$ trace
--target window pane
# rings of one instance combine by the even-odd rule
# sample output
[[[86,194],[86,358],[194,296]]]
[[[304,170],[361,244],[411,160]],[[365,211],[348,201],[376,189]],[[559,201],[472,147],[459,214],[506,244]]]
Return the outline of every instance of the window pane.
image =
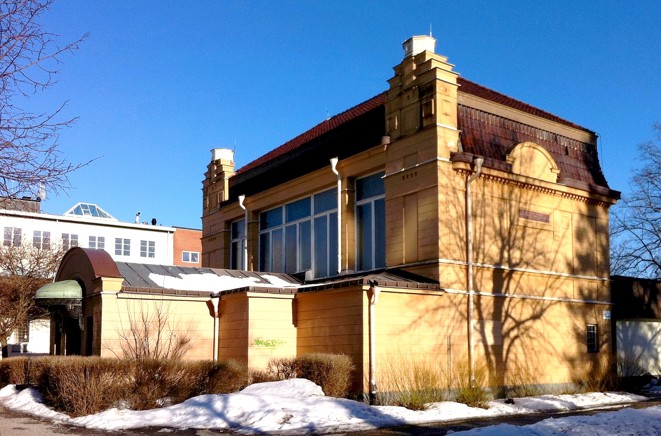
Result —
[[[271,228],[282,224],[282,209],[283,208],[279,207],[265,212],[260,213],[260,230]]]
[[[188,252],[184,251],[182,254],[182,261],[185,262],[190,262],[190,252]]]
[[[231,255],[230,268],[235,269],[242,269],[244,265],[243,258],[244,251],[243,248],[243,240],[232,241],[231,248]],[[197,262],[197,260],[192,260],[194,256],[191,256],[190,262]]]
[[[311,201],[309,197],[302,199],[297,201],[286,205],[286,222],[290,222],[293,221],[310,216],[311,212]]]
[[[356,209],[357,233],[357,270],[367,270],[372,269],[372,203],[358,206]]]
[[[271,234],[269,232],[260,234],[259,264],[259,271],[270,272],[271,270],[271,265],[270,261],[271,257],[270,240]]]
[[[374,202],[374,255],[375,263],[374,268],[382,268],[386,266],[385,241],[385,199],[379,199]]]
[[[299,223],[299,271],[305,271],[311,269],[311,221],[307,220]]]
[[[283,235],[283,231],[281,228],[271,232],[272,238],[271,242],[272,250],[272,272],[284,272],[284,256]]]
[[[241,221],[236,221],[231,224],[231,238],[233,239],[237,239],[245,237],[245,224],[244,220],[239,220]]]
[[[338,275],[338,264],[337,266],[338,250],[337,217],[337,213],[332,213],[329,217],[329,248],[328,252],[329,260],[329,270],[328,275]]]
[[[383,179],[384,173],[383,172],[376,174],[360,179],[356,179],[356,202],[364,199],[381,195],[385,193],[384,183]]]
[[[314,219],[314,277],[323,277],[328,276],[328,219],[327,215],[324,215]]]
[[[298,271],[297,260],[297,225],[290,225],[285,228],[285,272],[289,273],[293,273]]]
[[[314,195],[314,210],[315,214],[317,214],[328,210],[337,209],[337,191],[334,189],[333,189]]]
[[[191,262],[196,263],[200,262],[199,261],[199,254],[198,252],[195,252],[191,253]]]

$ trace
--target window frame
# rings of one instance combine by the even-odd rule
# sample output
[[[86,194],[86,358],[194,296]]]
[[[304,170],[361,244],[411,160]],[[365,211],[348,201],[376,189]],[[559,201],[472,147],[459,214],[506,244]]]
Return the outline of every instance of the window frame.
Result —
[[[599,353],[599,347],[598,328],[597,324],[587,324],[586,329],[586,347],[588,353]]]
[[[120,256],[130,256],[131,244],[131,240],[127,238],[121,238],[115,237],[115,247],[114,251],[115,255]]]
[[[68,233],[62,233],[62,247],[64,251],[66,251],[72,248],[80,246],[79,245],[79,236],[78,234]]]
[[[50,231],[34,230],[33,233],[33,244],[32,244],[34,248],[41,249],[50,250],[51,246],[50,241],[51,243],[51,235]]]
[[[139,254],[141,258],[155,258],[156,251],[155,246],[155,241],[151,240],[141,240],[140,243],[140,254]]]
[[[4,227],[4,233],[3,246],[8,247],[18,247],[22,246],[22,228],[18,227]]]
[[[330,229],[331,223],[336,223],[338,210],[336,191],[334,188],[327,188],[308,196],[299,198],[268,209],[260,213],[259,242],[259,253],[258,266],[260,271],[298,273],[312,270],[314,277],[326,277],[338,274],[337,270],[332,266],[337,254],[337,244],[336,229]],[[320,271],[316,268],[318,252],[315,223],[322,217],[326,217],[325,230],[326,234],[324,247],[326,262],[325,275],[320,275]],[[290,264],[294,258],[295,265]],[[280,251],[274,255],[275,250]],[[301,205],[300,210],[297,204]],[[306,212],[301,214],[301,210]]]
[[[199,263],[199,257],[200,253],[199,252],[191,251],[182,251],[182,262],[189,263]],[[193,257],[196,257],[196,260],[193,259]],[[185,258],[188,257],[188,260]]]
[[[356,271],[367,271],[385,268],[386,264],[385,253],[385,180],[384,182],[385,171],[379,171],[355,179],[354,183],[355,195],[354,214],[355,248],[355,267]],[[369,206],[370,215],[369,220],[369,229],[370,233],[369,237],[370,253],[369,265],[364,265],[362,243],[366,242],[363,238],[363,228],[359,219],[359,209]],[[382,193],[359,199],[359,181],[378,176],[379,174],[383,183]],[[377,207],[383,209],[383,222],[377,222]],[[377,254],[378,248],[382,248],[382,260]],[[383,233],[382,238],[377,237],[379,231]],[[378,224],[382,228],[377,227]]]
[[[105,236],[98,236],[90,235],[88,238],[88,247],[92,249],[105,250]]]

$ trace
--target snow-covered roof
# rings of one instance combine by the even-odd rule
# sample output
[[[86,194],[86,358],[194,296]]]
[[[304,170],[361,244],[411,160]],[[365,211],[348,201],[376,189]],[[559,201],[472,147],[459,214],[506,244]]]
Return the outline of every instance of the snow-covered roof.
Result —
[[[301,283],[292,276],[284,273],[271,273],[209,268],[199,268],[163,265],[155,265],[121,262],[115,262],[124,280],[123,287],[128,288],[147,289],[165,289],[190,292],[207,293],[214,293],[249,288],[274,288],[295,290]]]

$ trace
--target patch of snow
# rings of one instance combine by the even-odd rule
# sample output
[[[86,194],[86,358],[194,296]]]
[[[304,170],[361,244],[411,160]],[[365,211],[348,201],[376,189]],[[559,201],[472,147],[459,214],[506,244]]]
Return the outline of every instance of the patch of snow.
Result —
[[[514,404],[507,404],[502,400],[490,402],[488,409],[472,408],[460,403],[442,402],[429,404],[428,410],[414,411],[401,407],[385,406],[372,407],[357,401],[326,397],[319,386],[303,378],[276,382],[254,384],[237,393],[222,395],[203,395],[189,399],[183,403],[157,409],[138,411],[114,408],[92,415],[74,418],[56,412],[44,406],[38,393],[34,389],[17,390],[13,385],[0,389],[0,404],[10,409],[84,427],[108,430],[119,430],[153,426],[157,427],[232,430],[243,434],[266,433],[304,434],[356,431],[406,424],[416,424],[527,413],[572,410],[589,407],[597,407],[643,400],[640,396],[624,393],[595,393],[575,395],[548,395],[515,399]],[[639,434],[661,433],[661,406],[645,409],[602,413],[591,417],[581,416],[546,420],[530,426],[518,427],[502,425],[483,428],[460,434],[479,435],[511,434],[520,435],[538,435],[575,434],[579,435],[610,434]]]

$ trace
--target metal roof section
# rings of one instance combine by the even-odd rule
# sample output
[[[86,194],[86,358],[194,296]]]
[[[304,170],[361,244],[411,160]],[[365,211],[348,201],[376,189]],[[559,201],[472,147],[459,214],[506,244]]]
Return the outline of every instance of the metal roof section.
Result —
[[[324,279],[309,283],[302,282],[292,275],[283,273],[273,273],[211,268],[201,268],[117,262],[117,266],[124,280],[123,285],[123,292],[151,292],[194,296],[244,291],[274,293],[291,293],[317,291],[351,286],[374,285],[391,288],[437,291],[444,291],[438,283],[422,277],[396,269],[375,271],[368,273],[361,273]]]
[[[368,286],[373,285],[388,288],[408,289],[438,291],[445,291],[438,282],[429,279],[400,269],[383,269],[365,273],[359,273],[350,275],[338,276],[321,281],[317,281],[301,286],[297,292],[306,292],[345,287],[352,286]]]
[[[255,289],[260,288],[290,288],[294,291],[301,283],[290,275],[279,273],[270,273],[234,270],[157,265],[153,265],[122,262],[117,262],[118,269],[124,280],[123,287],[138,289],[164,289],[195,292],[208,294],[247,288]]]
[[[115,221],[119,221],[96,204],[79,202],[66,212],[64,214],[65,216],[69,215],[70,216],[72,215],[89,217],[105,219]]]

